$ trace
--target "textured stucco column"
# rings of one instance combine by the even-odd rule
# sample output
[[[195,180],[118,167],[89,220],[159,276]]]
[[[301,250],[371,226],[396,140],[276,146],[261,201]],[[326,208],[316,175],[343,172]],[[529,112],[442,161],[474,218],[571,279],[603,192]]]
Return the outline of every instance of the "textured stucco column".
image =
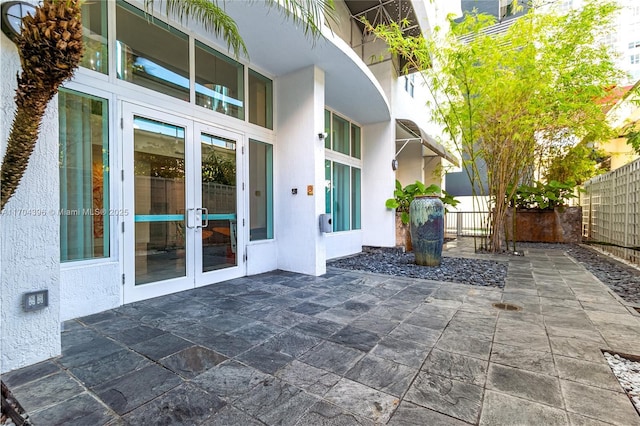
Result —
[[[59,201],[58,140],[57,97],[49,106],[40,131],[40,137],[20,186],[0,217],[0,372],[5,372],[58,355],[61,351],[59,302],[60,296],[59,218],[57,213]],[[0,148],[3,157],[15,109],[13,98],[16,86],[16,73],[21,69],[15,45],[2,33],[0,39],[0,131],[1,135]],[[41,310],[27,313],[22,310],[22,295],[26,292],[48,289],[49,306]]]
[[[318,134],[324,130],[324,72],[316,67],[309,67],[278,78],[277,85],[277,140],[275,148],[275,183],[276,219],[275,230],[278,247],[278,268],[285,270],[321,276],[326,270],[326,248],[323,234],[319,230],[319,215],[324,212],[324,141],[318,138]],[[314,195],[307,195],[307,185],[313,185]],[[297,195],[292,194],[293,188],[297,189]]]

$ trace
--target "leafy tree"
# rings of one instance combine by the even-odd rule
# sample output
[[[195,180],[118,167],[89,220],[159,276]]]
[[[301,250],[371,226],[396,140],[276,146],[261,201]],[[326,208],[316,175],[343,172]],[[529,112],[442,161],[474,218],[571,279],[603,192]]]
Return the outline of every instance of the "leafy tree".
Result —
[[[598,164],[602,162],[606,157],[606,153],[601,150],[589,147],[587,142],[582,142],[570,148],[565,152],[555,155],[550,161],[546,168],[545,179],[549,182],[553,181],[566,182],[574,182],[580,185],[592,177],[605,172],[607,170],[598,168]]]
[[[587,0],[582,10],[574,10],[563,16],[545,13],[534,7],[502,33],[492,34],[481,31],[494,22],[493,18],[483,15],[469,15],[459,24],[452,23],[452,31],[447,34],[436,30],[433,38],[405,37],[401,31],[406,23],[375,26],[367,25],[367,29],[386,42],[392,52],[406,59],[409,65],[420,70],[426,86],[431,91],[433,119],[442,125],[463,160],[463,167],[472,182],[478,182],[480,178],[476,160],[482,158],[487,165],[488,193],[483,193],[482,185],[472,185],[475,195],[489,195],[492,211],[489,238],[482,243],[489,251],[503,251],[500,231],[504,226],[508,200],[512,198],[518,185],[531,177],[534,166],[535,150],[539,141],[550,140],[569,134],[580,140],[589,134],[596,139],[610,133],[603,112],[594,101],[604,95],[604,90],[621,76],[609,51],[598,40],[610,30],[617,5],[610,1]]]

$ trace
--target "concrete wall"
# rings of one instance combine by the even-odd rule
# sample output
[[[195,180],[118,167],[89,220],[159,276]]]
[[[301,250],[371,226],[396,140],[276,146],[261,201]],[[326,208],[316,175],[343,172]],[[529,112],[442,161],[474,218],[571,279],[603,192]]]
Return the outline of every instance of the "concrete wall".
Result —
[[[309,67],[284,76],[279,79],[276,99],[278,112],[277,125],[278,142],[275,147],[275,155],[278,161],[274,171],[277,182],[274,192],[276,204],[275,217],[279,220],[276,235],[278,242],[278,268],[291,271],[315,275],[325,274],[326,266],[326,255],[324,238],[319,229],[319,214],[324,213],[324,142],[316,136],[324,129],[324,72],[316,67]],[[307,185],[313,185],[314,195],[307,195]],[[292,194],[292,189],[297,189],[297,194]]]
[[[276,240],[264,240],[249,243],[246,248],[247,256],[247,275],[254,275],[274,270],[278,268],[278,245]]]
[[[1,345],[0,372],[5,372],[58,355],[61,349],[60,335],[59,219],[57,212],[59,208],[58,137],[57,103],[55,98],[49,106],[40,131],[40,136],[23,179],[16,193],[6,206],[0,218],[0,341]],[[16,74],[20,68],[16,46],[2,33],[0,39],[1,62],[0,71],[0,102],[2,114],[0,118],[1,152],[3,157],[15,109],[13,98],[16,86]],[[49,290],[49,306],[39,311],[28,313],[22,311],[22,295],[26,292],[42,289]]]
[[[64,321],[114,308],[122,304],[122,291],[119,279],[121,272],[119,263],[114,261],[107,261],[96,264],[91,262],[79,262],[68,266],[64,264],[60,271],[60,290],[61,294],[60,307],[60,320]]]
[[[397,158],[399,166],[395,176],[401,183],[403,187],[416,181],[423,181],[423,168],[422,145],[417,141],[411,141],[405,146],[396,158]]]
[[[362,244],[372,246],[391,247],[395,246],[395,211],[385,208],[385,200],[393,196],[395,185],[395,174],[390,165],[395,153],[395,122],[391,121],[364,126],[362,130],[363,139],[362,156],[363,161],[362,180]]]
[[[332,259],[358,253],[362,251],[362,240],[363,232],[359,230],[354,231],[338,232],[326,234],[325,238],[327,259]]]

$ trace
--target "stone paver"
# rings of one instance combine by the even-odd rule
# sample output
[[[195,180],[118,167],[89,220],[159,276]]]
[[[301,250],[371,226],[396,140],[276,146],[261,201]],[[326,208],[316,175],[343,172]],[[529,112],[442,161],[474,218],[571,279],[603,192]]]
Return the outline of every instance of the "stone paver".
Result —
[[[172,424],[217,425],[454,425],[640,425],[640,418],[607,365],[601,350],[640,354],[640,316],[623,305],[592,275],[557,249],[527,249],[524,257],[502,258],[510,263],[504,290],[331,269],[322,278],[281,271],[240,278],[133,304],[64,323],[61,356],[2,376],[37,425]],[[445,255],[485,258],[492,256],[474,254],[468,243],[459,241],[445,249]],[[499,301],[516,304],[521,311],[500,311],[491,305]]]

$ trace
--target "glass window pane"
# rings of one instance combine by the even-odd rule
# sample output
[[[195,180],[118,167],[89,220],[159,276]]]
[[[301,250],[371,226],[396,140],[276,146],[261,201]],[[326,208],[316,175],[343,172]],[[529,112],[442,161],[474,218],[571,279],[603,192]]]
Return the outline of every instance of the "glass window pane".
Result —
[[[325,131],[327,135],[325,139],[325,148],[330,149],[331,149],[331,139],[332,141],[331,134],[331,112],[327,110],[325,110]]]
[[[249,158],[250,168],[249,172],[250,206],[250,240],[255,241],[273,238],[273,149],[272,145],[250,140],[249,145]]]
[[[59,106],[60,214],[60,244],[62,262],[106,257],[110,256],[109,245],[109,169],[108,100],[61,89],[58,98]]]
[[[334,231],[346,231],[350,229],[350,200],[351,196],[350,189],[350,170],[349,166],[334,162],[333,165],[333,215]]]
[[[358,126],[351,124],[351,156],[360,159],[361,157],[361,130]]]
[[[244,68],[241,64],[197,41],[195,45],[195,78],[196,104],[236,118],[244,119]]]
[[[140,117],[134,117],[134,184],[135,206],[135,285],[186,276],[185,183],[185,133],[184,128]]]
[[[331,164],[332,164],[330,160],[325,160],[325,213],[331,213],[332,209],[331,197],[332,189],[332,175]]]
[[[81,62],[81,66],[97,71],[104,74],[108,74],[107,21],[107,8],[108,2],[104,1],[87,1],[82,4],[81,8],[83,28],[83,42],[85,46],[85,51]]]
[[[190,101],[189,80],[189,45],[187,35],[155,19],[150,22],[145,16],[143,12],[123,2],[118,2],[116,17],[116,69],[118,78],[186,101]]]
[[[349,122],[341,118],[334,114],[333,117],[333,150],[342,153],[349,155],[350,145],[350,131]]]
[[[202,165],[201,169],[202,183],[202,207],[206,209],[207,213],[202,215],[206,225],[202,230],[202,272],[206,272],[229,267],[236,266],[238,261],[237,254],[237,208],[236,175],[236,141],[213,135],[201,134],[201,157]]]
[[[273,129],[273,106],[272,81],[258,73],[250,69],[249,72],[249,122],[266,128]]]
[[[361,173],[360,169],[356,168],[351,168],[351,190],[352,210],[351,214],[352,220],[352,229],[361,229]]]

